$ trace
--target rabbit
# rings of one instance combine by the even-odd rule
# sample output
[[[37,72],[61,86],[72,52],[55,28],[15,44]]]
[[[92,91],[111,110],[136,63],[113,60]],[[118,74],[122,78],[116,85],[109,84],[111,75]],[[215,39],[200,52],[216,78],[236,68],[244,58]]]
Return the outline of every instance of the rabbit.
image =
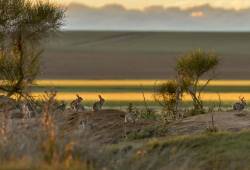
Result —
[[[244,98],[243,96],[242,98],[240,97],[239,96],[240,102],[235,103],[233,106],[233,110],[237,111],[241,111],[244,110],[247,104],[245,99]]]
[[[64,111],[66,108],[66,104],[63,100],[57,107],[56,110]]]
[[[128,112],[130,113],[126,113],[125,116],[124,123],[135,123],[136,121],[136,114],[134,113]]]
[[[104,97],[103,99],[101,95],[99,95],[99,101],[94,103],[93,106],[93,110],[96,112],[102,109],[103,104],[104,106],[105,101]]]
[[[84,108],[81,104],[81,103],[83,99],[84,98],[80,97],[78,94],[76,95],[77,99],[73,100],[70,105],[70,106],[72,110],[77,112],[81,109],[82,110],[84,110]]]
[[[26,103],[22,103],[21,106],[21,111],[23,114],[25,119],[28,119],[32,117],[31,112],[31,111]]]

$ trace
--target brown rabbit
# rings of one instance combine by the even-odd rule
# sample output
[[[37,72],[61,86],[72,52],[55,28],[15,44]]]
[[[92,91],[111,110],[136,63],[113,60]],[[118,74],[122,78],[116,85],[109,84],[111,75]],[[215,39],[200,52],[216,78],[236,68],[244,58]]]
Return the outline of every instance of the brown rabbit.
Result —
[[[235,103],[233,106],[233,110],[237,111],[241,111],[244,110],[247,104],[245,99],[243,96],[242,98],[240,97],[239,96],[240,102]]]
[[[94,103],[93,106],[93,110],[96,112],[102,109],[103,104],[104,106],[105,101],[104,97],[103,99],[101,95],[97,96],[99,97],[99,101]]]
[[[73,100],[70,105],[70,106],[72,110],[77,112],[81,109],[84,110],[84,108],[81,104],[81,103],[83,99],[84,98],[80,97],[77,93],[76,97],[77,95],[77,99]]]

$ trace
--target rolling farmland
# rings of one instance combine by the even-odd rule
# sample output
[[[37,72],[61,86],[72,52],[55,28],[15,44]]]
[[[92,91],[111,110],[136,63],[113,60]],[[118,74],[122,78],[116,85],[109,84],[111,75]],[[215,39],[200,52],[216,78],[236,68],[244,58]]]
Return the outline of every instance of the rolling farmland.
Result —
[[[81,31],[77,32],[67,32],[59,33],[57,37],[50,42],[46,42],[43,60],[41,79],[120,79],[152,80],[163,79],[172,79],[175,75],[174,69],[177,58],[181,55],[193,49],[201,48],[207,51],[215,51],[220,57],[220,64],[217,74],[215,78],[219,80],[235,80],[246,80],[250,79],[249,59],[250,55],[249,45],[250,43],[250,33],[233,33],[179,32],[88,32]]]
[[[249,59],[250,53],[249,49],[250,39],[250,33],[246,33],[186,32],[112,32],[77,31],[73,32],[66,32],[60,33],[52,43],[46,43],[44,57],[42,61],[43,65],[43,71],[37,84],[33,89],[34,95],[40,95],[43,91],[52,87],[58,90],[58,98],[67,101],[74,99],[75,94],[79,94],[84,98],[87,103],[97,100],[97,95],[102,94],[107,100],[109,105],[122,105],[131,101],[139,103],[143,102],[142,91],[143,91],[148,102],[154,104],[153,99],[153,95],[155,83],[159,83],[167,79],[171,79],[175,77],[174,65],[179,56],[195,48],[201,48],[207,51],[215,51],[220,57],[220,65],[217,70],[215,81],[211,82],[203,95],[203,99],[207,102],[211,102],[218,101],[219,95],[224,102],[231,103],[238,100],[238,96],[243,96],[248,100],[250,97],[250,78]],[[187,102],[191,100],[188,96],[183,99]]]

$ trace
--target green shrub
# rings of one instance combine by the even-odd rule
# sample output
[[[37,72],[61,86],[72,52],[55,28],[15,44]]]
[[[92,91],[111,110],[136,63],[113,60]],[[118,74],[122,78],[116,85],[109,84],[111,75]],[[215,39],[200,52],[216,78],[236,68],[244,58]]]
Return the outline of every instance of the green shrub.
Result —
[[[137,120],[143,119],[146,120],[157,120],[158,118],[158,114],[157,116],[156,110],[146,107],[144,108],[138,108],[133,105],[133,103],[129,103],[127,110],[129,113],[133,113],[135,116]]]
[[[150,108],[146,108],[148,109],[138,109],[136,110],[136,114],[138,119],[153,120],[157,120],[158,116],[159,115],[157,115],[155,110]]]

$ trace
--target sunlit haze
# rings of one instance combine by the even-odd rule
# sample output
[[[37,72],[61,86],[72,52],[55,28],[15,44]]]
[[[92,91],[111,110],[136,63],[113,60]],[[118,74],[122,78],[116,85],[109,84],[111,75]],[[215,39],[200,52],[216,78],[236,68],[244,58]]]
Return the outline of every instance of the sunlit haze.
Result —
[[[219,7],[229,9],[241,9],[248,8],[250,5],[250,1],[248,0],[212,0],[214,1],[208,0],[121,0],[72,0],[56,0],[61,3],[68,4],[72,2],[82,3],[89,6],[96,7],[100,7],[109,4],[118,4],[122,5],[126,8],[131,9],[142,9],[149,6],[158,5],[166,7],[173,7],[173,6],[182,8],[186,8],[195,6],[200,5],[209,4],[214,7]]]
[[[69,30],[138,30],[149,31],[147,30],[162,31],[170,30],[189,31],[249,31],[250,27],[250,23],[245,21],[249,20],[250,14],[250,0],[49,0],[49,1],[61,4],[67,8],[65,23],[63,28]]]

